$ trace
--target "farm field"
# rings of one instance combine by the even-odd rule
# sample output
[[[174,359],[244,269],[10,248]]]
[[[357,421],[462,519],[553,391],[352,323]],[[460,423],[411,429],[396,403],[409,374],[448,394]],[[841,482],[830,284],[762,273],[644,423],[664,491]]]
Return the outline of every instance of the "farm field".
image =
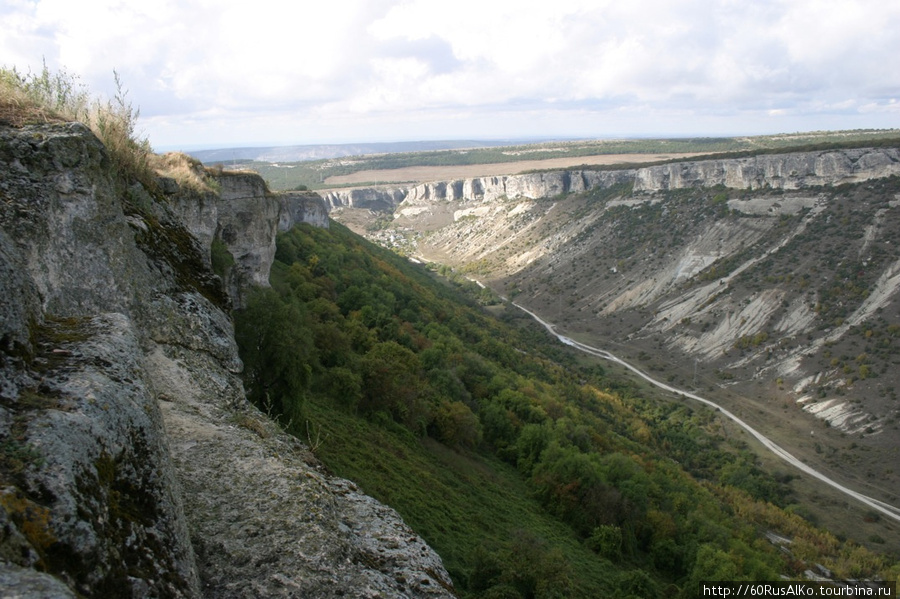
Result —
[[[480,147],[348,155],[341,154],[317,160],[299,159],[302,153],[292,152],[292,148],[221,149],[213,152],[201,152],[196,156],[209,166],[234,169],[239,168],[255,171],[265,179],[272,190],[332,190],[338,188],[369,187],[506,175],[538,170],[553,170],[584,167],[593,169],[685,159],[713,154],[732,157],[749,152],[773,152],[821,149],[838,144],[842,146],[880,144],[897,137],[897,130],[858,130],[838,132],[816,132],[804,134],[749,137],[554,141],[520,145]],[[327,155],[335,149],[327,146],[303,146]],[[235,158],[220,162],[221,156],[230,154]]]
[[[583,165],[608,165],[645,163],[688,158],[705,155],[705,153],[655,153],[651,154],[610,154],[590,156],[571,156],[540,160],[527,160],[503,163],[471,164],[435,166],[413,166],[390,169],[375,169],[359,171],[353,173],[328,177],[324,182],[326,186],[330,185],[344,187],[358,185],[370,186],[374,181],[382,184],[395,183],[419,183],[435,181],[515,174],[535,170],[562,169],[577,167]]]

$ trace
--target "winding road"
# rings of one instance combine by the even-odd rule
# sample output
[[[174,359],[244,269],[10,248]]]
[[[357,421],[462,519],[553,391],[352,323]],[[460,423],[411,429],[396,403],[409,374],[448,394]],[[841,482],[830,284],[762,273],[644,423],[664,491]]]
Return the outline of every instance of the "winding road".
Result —
[[[681,390],[652,378],[637,368],[609,352],[578,342],[555,331],[554,326],[542,319],[536,314],[518,304],[513,305],[530,315],[563,343],[586,353],[621,365],[655,386],[669,392],[689,398],[712,407],[736,423],[754,437],[764,446],[780,458],[805,473],[817,479],[873,509],[895,520],[900,522],[900,508],[867,496],[844,486],[804,463],[743,421],[728,410],[709,400],[687,391]]]

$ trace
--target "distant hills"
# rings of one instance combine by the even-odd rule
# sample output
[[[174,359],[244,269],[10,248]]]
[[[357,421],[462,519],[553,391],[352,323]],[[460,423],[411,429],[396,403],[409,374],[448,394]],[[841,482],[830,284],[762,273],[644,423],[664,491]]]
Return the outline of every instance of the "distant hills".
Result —
[[[323,160],[353,156],[438,152],[443,150],[480,149],[517,146],[513,149],[530,153],[551,148],[558,152],[562,147],[568,153],[576,152],[584,155],[618,153],[656,153],[662,151],[736,151],[797,148],[809,144],[867,142],[897,138],[900,130],[870,130],[824,131],[744,137],[648,138],[620,139],[530,138],[483,140],[446,140],[271,146],[219,148],[190,151],[188,153],[206,164],[237,162],[297,162]],[[479,163],[480,158],[492,161],[496,159],[495,154],[484,156],[470,156],[463,161],[468,164]],[[416,163],[417,159],[406,156],[404,160]]]
[[[341,144],[320,144],[281,146],[228,148],[192,151],[190,155],[207,164],[216,163],[226,163],[234,161],[289,162],[319,160],[362,155],[429,151],[506,146],[515,144],[534,143],[540,140],[508,140],[447,140]]]
[[[409,167],[442,167],[454,165],[486,165],[522,162],[521,170],[503,168],[504,173],[545,168],[560,168],[568,165],[536,165],[534,161],[569,158],[574,166],[589,163],[581,157],[621,155],[658,155],[777,152],[847,147],[870,147],[896,144],[900,139],[900,130],[879,130],[825,131],[745,137],[710,137],[659,139],[645,138],[621,139],[517,140],[455,140],[250,147],[197,150],[190,153],[207,165],[238,166],[258,172],[273,190],[320,189],[359,185],[359,180],[370,186],[389,181],[430,181],[459,176],[426,171],[404,173],[409,179],[397,179],[397,170]],[[350,182],[340,178],[364,171],[366,176]],[[496,174],[491,168],[461,178]],[[376,171],[390,170],[386,177]]]

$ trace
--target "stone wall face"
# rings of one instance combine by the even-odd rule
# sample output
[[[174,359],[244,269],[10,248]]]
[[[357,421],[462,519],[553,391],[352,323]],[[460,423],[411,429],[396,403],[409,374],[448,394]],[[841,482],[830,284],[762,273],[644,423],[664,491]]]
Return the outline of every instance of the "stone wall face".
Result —
[[[321,228],[329,228],[328,212],[322,197],[313,192],[286,192],[278,195],[281,205],[278,227],[279,232],[290,230],[295,224],[303,222]]]
[[[276,233],[300,222],[328,226],[324,203],[313,194],[270,195],[258,176],[225,174],[218,178],[222,193],[185,191],[168,179],[152,190],[122,179],[111,167],[105,149],[87,129],[75,123],[0,129],[0,387],[0,586],[22,597],[219,597],[358,596],[363,592],[385,596],[450,597],[450,580],[439,559],[390,509],[359,494],[352,484],[321,473],[313,455],[248,404],[239,374],[242,369],[228,309],[245,285],[267,285]],[[236,259],[230,297],[211,269],[211,244],[222,239]]]
[[[140,217],[130,202],[141,203],[140,191],[116,181],[101,143],[80,124],[0,130],[3,202],[0,211],[4,265],[0,296],[17,299],[5,312],[3,337],[11,342],[3,348],[0,399],[0,432],[5,440],[4,485],[0,492],[0,518],[6,525],[0,540],[5,567],[19,578],[33,567],[52,574],[72,591],[87,597],[122,596],[193,597],[199,595],[199,582],[190,540],[156,396],[145,372],[143,321],[154,298],[171,292],[178,284],[175,276],[161,273],[168,265],[140,249],[158,223],[149,212]]]
[[[852,149],[821,152],[770,155],[733,159],[695,161],[648,167],[636,170],[635,191],[653,192],[690,187],[712,187],[718,185],[739,189],[754,189],[769,188],[790,190],[816,186],[853,183],[900,174],[900,149]]]
[[[263,179],[253,172],[224,172],[211,176],[219,189],[218,193],[181,189],[173,182],[165,187],[168,202],[177,219],[200,244],[206,265],[210,265],[210,248],[214,240],[223,241],[236,263],[223,278],[234,307],[240,307],[246,290],[255,286],[268,286],[269,271],[274,260],[276,233],[289,230],[298,223],[306,223],[322,228],[329,228],[328,211],[322,197],[313,192],[293,192],[273,193],[268,190]]]
[[[856,149],[758,156],[746,158],[700,160],[620,170],[575,170],[489,177],[426,183],[407,188],[372,188],[328,191],[322,195],[328,208],[350,207],[390,212],[402,204],[406,207],[444,201],[461,202],[489,202],[504,198],[538,199],[631,183],[636,192],[654,192],[691,187],[713,187],[719,185],[739,189],[758,189],[766,187],[789,190],[813,186],[851,183],[900,174],[900,149]]]

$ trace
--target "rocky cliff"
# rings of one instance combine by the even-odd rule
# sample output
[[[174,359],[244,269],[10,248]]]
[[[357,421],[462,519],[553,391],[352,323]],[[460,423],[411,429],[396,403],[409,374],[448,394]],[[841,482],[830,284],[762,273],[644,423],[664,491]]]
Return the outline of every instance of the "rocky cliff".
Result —
[[[0,129],[0,501],[0,588],[20,597],[230,597],[365,596],[430,597],[453,596],[439,557],[390,510],[358,492],[352,483],[327,476],[304,446],[287,436],[245,400],[229,311],[247,285],[265,285],[273,258],[275,233],[301,221],[328,226],[323,203],[309,194],[271,195],[258,177],[249,174],[203,173],[211,185],[199,191],[165,178],[148,187],[116,173],[102,144],[82,125],[70,123]],[[213,271],[218,252],[230,256],[220,279]]]
[[[254,173],[218,171],[210,175],[199,173],[212,179],[212,190],[187,194],[171,179],[161,186],[174,213],[205,250],[206,265],[210,266],[210,250],[215,240],[223,241],[235,263],[223,276],[230,296],[238,308],[245,290],[253,286],[267,286],[269,273],[275,255],[275,233],[288,230],[298,223],[304,222],[327,229],[329,223],[327,210],[320,196],[311,192],[270,193],[262,179]],[[194,169],[203,169],[197,164]]]
[[[322,195],[330,208],[348,207],[390,212],[400,207],[399,213],[409,215],[428,203],[444,202],[491,202],[500,198],[519,199],[541,199],[598,188],[603,189],[616,185],[631,184],[635,192],[657,192],[681,188],[723,186],[736,189],[796,189],[811,186],[853,183],[900,173],[900,152],[895,148],[881,149],[855,149],[764,155],[742,158],[698,160],[620,170],[574,170],[488,177],[418,184],[412,187],[372,188],[328,191]]]
[[[896,148],[878,149],[852,149],[753,156],[754,157],[682,162],[636,169],[634,177],[634,192],[657,192],[676,189],[722,186],[735,189],[757,190],[766,188],[792,190],[818,186],[832,186],[865,181],[900,174],[900,151]]]

